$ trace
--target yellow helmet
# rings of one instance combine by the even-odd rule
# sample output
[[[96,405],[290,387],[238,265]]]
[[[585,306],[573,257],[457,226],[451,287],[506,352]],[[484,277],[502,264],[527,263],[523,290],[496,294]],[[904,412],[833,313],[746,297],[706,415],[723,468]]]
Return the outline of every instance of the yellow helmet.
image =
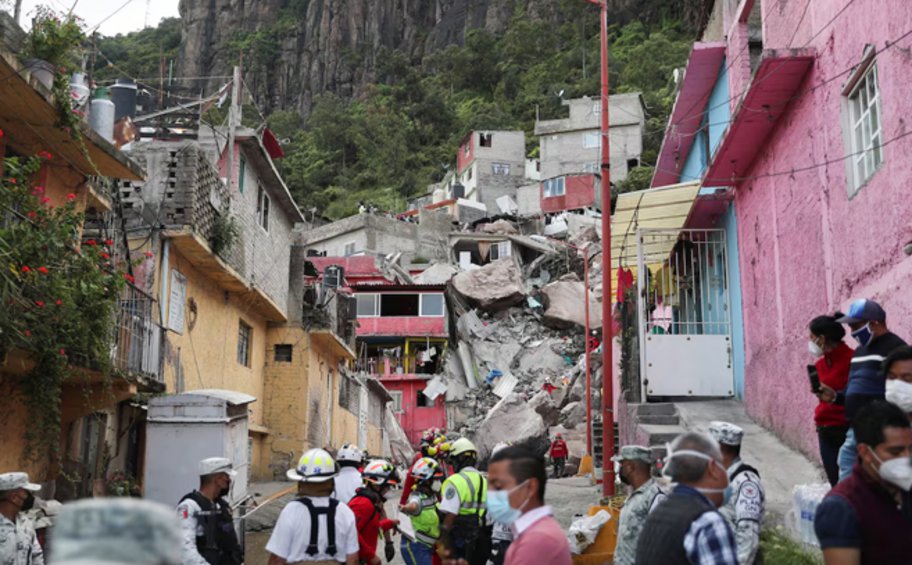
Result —
[[[474,444],[468,439],[463,437],[452,443],[449,450],[449,454],[454,457],[458,456],[462,454],[471,452],[477,454],[477,450]]]

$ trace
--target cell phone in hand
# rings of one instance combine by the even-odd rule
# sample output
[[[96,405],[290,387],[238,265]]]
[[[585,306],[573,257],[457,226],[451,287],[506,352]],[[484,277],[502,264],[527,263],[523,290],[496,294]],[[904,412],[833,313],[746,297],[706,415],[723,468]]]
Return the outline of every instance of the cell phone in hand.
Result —
[[[811,391],[815,394],[821,393],[821,385],[817,369],[815,365],[807,365],[807,369],[809,381],[811,386]]]

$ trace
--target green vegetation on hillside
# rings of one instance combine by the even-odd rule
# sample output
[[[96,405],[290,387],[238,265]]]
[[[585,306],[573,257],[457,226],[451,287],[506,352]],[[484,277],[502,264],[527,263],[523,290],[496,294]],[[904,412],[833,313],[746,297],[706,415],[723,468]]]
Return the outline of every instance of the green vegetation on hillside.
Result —
[[[519,2],[504,34],[496,36],[482,30],[469,31],[462,46],[453,45],[415,60],[398,51],[386,51],[378,55],[377,82],[363,95],[349,101],[327,92],[317,98],[310,114],[305,119],[286,109],[272,113],[267,120],[280,139],[289,139],[281,169],[295,197],[304,209],[313,207],[326,216],[337,218],[354,212],[359,200],[369,201],[382,209],[403,210],[407,199],[425,194],[426,186],[443,178],[452,164],[460,140],[471,129],[523,129],[527,134],[529,155],[537,155],[537,140],[531,136],[537,112],[542,119],[562,117],[561,99],[599,94],[599,42],[597,9],[579,0],[560,0],[563,25],[531,19]],[[616,188],[623,191],[643,188],[648,182],[674,95],[672,70],[685,64],[694,32],[678,21],[669,19],[653,24],[638,21],[611,28],[610,76],[612,92],[642,91],[649,115],[642,167]],[[167,20],[158,28],[104,40],[101,48],[120,68],[144,77],[157,68],[160,51],[176,52],[176,20]],[[236,36],[227,49],[243,50],[248,73],[274,64],[279,39],[293,30],[293,18],[282,16],[274,28]],[[285,11],[292,13],[307,2],[293,2]]]
[[[162,57],[165,61],[176,60],[181,43],[181,24],[179,18],[164,18],[157,26],[126,34],[121,34],[111,37],[100,37],[98,43],[98,50],[104,55],[96,57],[95,79],[100,82],[106,82],[126,75],[137,78],[148,79],[160,76]],[[169,69],[164,70],[164,78],[167,79]]]
[[[305,207],[315,206],[329,217],[340,217],[353,212],[359,200],[371,201],[383,209],[401,210],[407,198],[423,194],[428,183],[440,180],[452,165],[459,141],[471,129],[522,129],[528,134],[530,155],[537,154],[537,140],[531,136],[537,111],[542,118],[561,117],[560,99],[597,94],[599,90],[597,29],[584,30],[577,19],[556,28],[518,14],[501,38],[478,30],[469,33],[464,46],[452,46],[414,62],[397,52],[383,53],[378,82],[364,98],[348,102],[329,94],[320,97],[302,129],[281,127],[288,122],[287,111],[270,116],[270,124],[292,140],[282,167],[293,193]],[[679,25],[668,23],[652,27],[636,22],[611,30],[612,47],[610,56],[612,92],[642,91],[649,113],[643,163],[653,165],[674,95],[671,71],[685,63],[691,41]],[[644,188],[651,177],[651,166],[635,170],[631,179],[617,187],[625,191]]]

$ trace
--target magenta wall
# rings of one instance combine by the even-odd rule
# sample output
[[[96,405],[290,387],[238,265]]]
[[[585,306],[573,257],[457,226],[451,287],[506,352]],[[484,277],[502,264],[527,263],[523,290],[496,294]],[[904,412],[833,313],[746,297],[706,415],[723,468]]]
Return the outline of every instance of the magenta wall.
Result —
[[[905,257],[902,247],[912,240],[912,135],[884,146],[885,163],[853,198],[848,198],[845,163],[841,161],[807,171],[745,181],[735,189],[743,296],[746,369],[745,405],[752,417],[773,430],[789,444],[816,458],[817,442],[811,418],[816,399],[808,391],[803,367],[812,360],[806,351],[808,320],[817,315],[845,308],[854,297],[874,297],[886,308],[891,329],[906,339],[911,338],[912,302],[912,258]],[[830,25],[824,27],[848,0],[814,0],[801,20],[808,0],[775,4],[770,10],[764,1],[764,48],[803,47],[809,40],[818,57],[788,110],[746,176],[756,176],[787,171],[837,159],[850,152],[843,143],[841,89],[847,75],[836,77],[858,61],[867,42],[883,50],[886,40],[898,38],[912,26],[912,4],[903,0],[857,0]],[[909,95],[908,78],[912,72],[912,56],[895,47],[877,55],[884,141],[892,139],[912,125],[912,99]],[[734,68],[729,76],[732,94],[743,92],[743,69]],[[737,53],[743,34],[730,32],[732,52]],[[807,94],[807,90],[829,79],[828,83]]]
[[[448,337],[448,331],[445,317],[358,317],[359,326],[356,333],[358,337],[371,336],[395,336]]]

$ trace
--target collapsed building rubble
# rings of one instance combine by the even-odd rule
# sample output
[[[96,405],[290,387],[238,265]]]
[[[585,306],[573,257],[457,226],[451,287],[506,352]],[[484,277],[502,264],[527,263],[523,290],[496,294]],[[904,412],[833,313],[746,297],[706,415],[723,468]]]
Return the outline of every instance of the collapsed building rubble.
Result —
[[[601,293],[595,290],[601,282],[601,270],[596,267],[600,253],[597,231],[588,225],[570,234],[571,246],[539,235],[523,235],[509,222],[503,219],[477,226],[476,232],[451,234],[452,258],[455,263],[459,252],[471,255],[471,264],[461,260],[459,272],[451,275],[447,293],[454,324],[452,339],[443,374],[426,387],[428,397],[445,395],[449,427],[455,434],[471,436],[484,456],[499,442],[530,442],[542,450],[547,448],[550,432],[558,429],[566,433],[572,447],[571,469],[585,451],[585,386],[586,360],[584,263],[589,257],[590,327],[597,330],[601,324]],[[590,359],[594,406],[600,404],[600,355],[594,350]],[[499,240],[515,251],[481,265]],[[452,273],[436,265],[427,269],[437,277]]]

